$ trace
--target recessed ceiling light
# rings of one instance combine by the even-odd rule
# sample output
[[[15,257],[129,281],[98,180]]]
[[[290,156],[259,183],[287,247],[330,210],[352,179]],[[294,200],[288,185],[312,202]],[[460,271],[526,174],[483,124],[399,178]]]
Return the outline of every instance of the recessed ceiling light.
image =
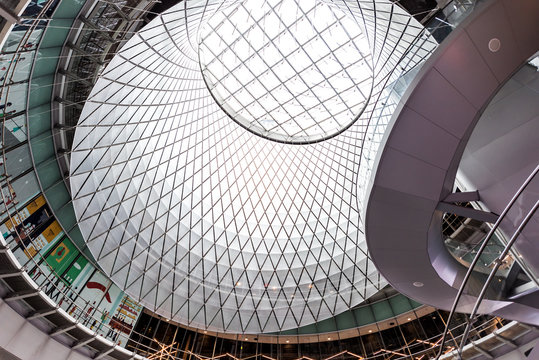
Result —
[[[417,281],[412,284],[416,287],[422,287],[425,285],[421,282]]]
[[[492,38],[488,43],[488,47],[491,52],[496,52],[500,50],[501,46],[501,41],[497,38]]]

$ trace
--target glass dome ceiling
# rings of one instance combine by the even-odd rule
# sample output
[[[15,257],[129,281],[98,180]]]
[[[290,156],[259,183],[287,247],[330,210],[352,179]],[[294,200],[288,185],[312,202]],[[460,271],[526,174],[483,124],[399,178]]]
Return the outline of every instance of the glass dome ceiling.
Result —
[[[371,91],[373,74],[368,42],[361,28],[349,12],[344,11],[328,2],[317,1],[271,0],[265,1],[245,0],[216,11],[199,29],[198,50],[203,76],[215,100],[238,123],[254,133],[273,140],[294,143],[301,143],[319,141],[334,136],[350,126],[363,110]]]
[[[375,147],[369,144],[381,137],[391,112],[385,105],[381,108],[368,97],[366,106],[348,103],[360,115],[346,130],[326,140],[300,145],[274,141],[255,135],[231,119],[216,100],[199,61],[201,35],[215,24],[212,16],[232,7],[250,9],[246,2],[193,0],[179,4],[157,17],[129,40],[109,63],[98,80],[85,104],[76,130],[71,157],[70,179],[73,204],[81,232],[98,263],[116,284],[149,309],[188,326],[230,333],[267,333],[300,327],[337,315],[365,300],[386,284],[369,259],[360,217],[364,180],[368,178]],[[374,12],[372,0],[355,2],[335,1],[330,5],[312,1],[311,6],[296,0],[295,9],[312,9],[322,6],[335,15],[328,23],[351,16],[370,33],[374,45],[372,89],[379,97],[383,95],[396,63],[404,59],[408,70],[416,66],[436,43],[422,38],[421,52],[411,52],[409,42],[424,30],[421,25],[388,2],[378,1]],[[367,52],[353,48],[352,63],[361,58],[368,66],[371,61]],[[347,43],[363,44],[362,35],[347,37]],[[270,0],[263,7],[275,12],[275,3]],[[374,116],[378,118],[376,127],[368,127]],[[211,59],[204,62],[211,68]]]

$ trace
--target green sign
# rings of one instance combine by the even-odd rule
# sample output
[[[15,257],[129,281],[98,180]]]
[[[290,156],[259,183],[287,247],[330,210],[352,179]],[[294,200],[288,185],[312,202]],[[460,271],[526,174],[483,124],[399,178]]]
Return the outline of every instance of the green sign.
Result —
[[[73,261],[79,254],[79,252],[73,244],[68,238],[64,237],[60,241],[49,256],[47,256],[46,261],[53,271],[59,276],[70,266]],[[77,269],[79,272],[81,271]]]

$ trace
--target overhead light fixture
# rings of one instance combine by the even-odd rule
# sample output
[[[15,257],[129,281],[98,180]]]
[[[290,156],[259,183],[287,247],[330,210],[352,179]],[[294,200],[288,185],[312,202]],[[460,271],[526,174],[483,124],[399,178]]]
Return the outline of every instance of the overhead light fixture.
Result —
[[[490,51],[494,53],[500,50],[501,46],[501,41],[497,38],[492,38],[488,43],[488,47]]]

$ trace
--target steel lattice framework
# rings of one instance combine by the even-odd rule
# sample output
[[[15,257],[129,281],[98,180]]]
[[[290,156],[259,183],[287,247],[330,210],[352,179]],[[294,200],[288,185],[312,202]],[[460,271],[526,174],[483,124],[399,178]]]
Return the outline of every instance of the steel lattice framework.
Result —
[[[131,39],[111,61],[97,82],[84,108],[76,131],[71,161],[71,183],[73,202],[80,228],[93,254],[105,272],[123,289],[151,310],[190,326],[234,333],[262,333],[294,328],[334,316],[366,299],[385,284],[369,259],[360,216],[364,190],[376,149],[397,100],[389,88],[403,72],[413,68],[429,54],[436,45],[419,23],[390,2],[361,2],[335,1],[332,5],[353,17],[367,37],[371,54],[361,56],[372,72],[372,92],[361,115],[344,131],[328,140],[300,145],[273,141],[255,134],[234,122],[213,97],[205,81],[199,58],[199,32],[212,15],[230,6],[231,1],[185,1],[157,17]]]
[[[330,3],[316,1],[274,0],[263,1],[245,0],[234,4],[214,13],[203,25],[199,32],[199,54],[203,75],[208,86],[218,104],[238,123],[254,133],[273,140],[291,143],[303,143],[324,140],[341,132],[351,125],[365,107],[372,88],[373,74],[369,46],[364,32],[348,11],[344,11]]]

